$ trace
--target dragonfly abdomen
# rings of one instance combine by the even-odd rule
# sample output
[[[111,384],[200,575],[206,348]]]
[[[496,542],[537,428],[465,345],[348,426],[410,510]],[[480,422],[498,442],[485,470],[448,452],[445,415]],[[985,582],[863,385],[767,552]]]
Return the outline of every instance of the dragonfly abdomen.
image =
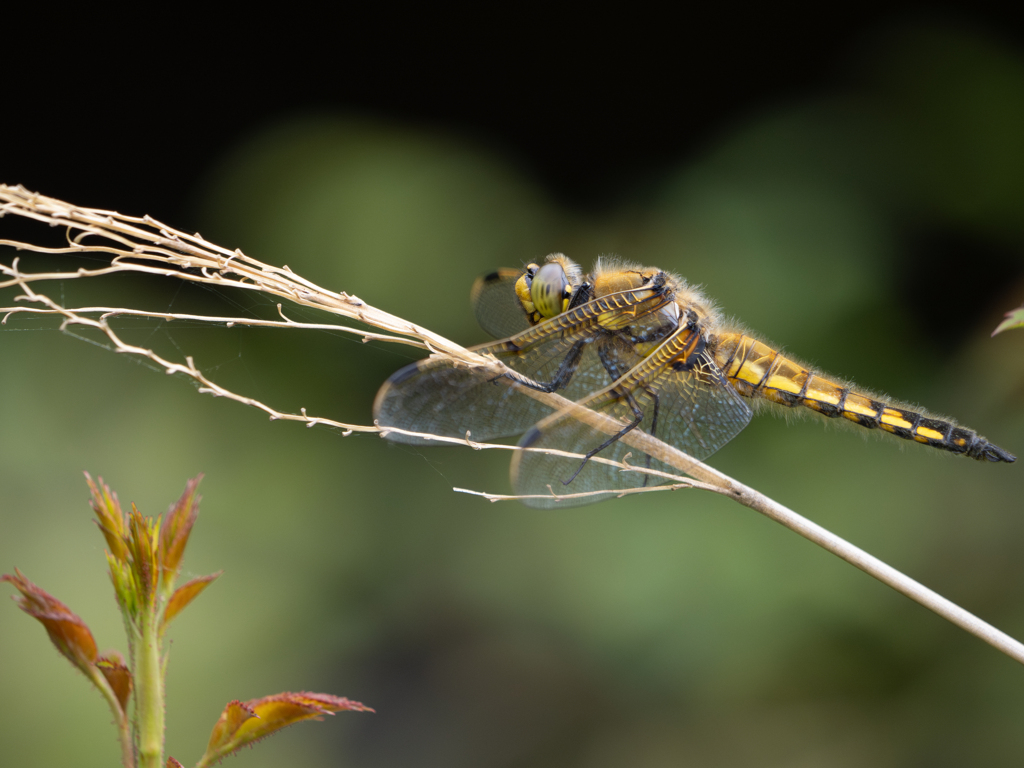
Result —
[[[764,399],[788,407],[803,406],[829,418],[844,418],[865,428],[883,430],[895,436],[980,460],[1014,462],[1015,457],[969,429],[955,425],[951,422],[890,403],[834,382],[784,356],[764,343],[743,334],[732,333],[719,335],[716,350],[716,360],[730,382],[742,396]]]

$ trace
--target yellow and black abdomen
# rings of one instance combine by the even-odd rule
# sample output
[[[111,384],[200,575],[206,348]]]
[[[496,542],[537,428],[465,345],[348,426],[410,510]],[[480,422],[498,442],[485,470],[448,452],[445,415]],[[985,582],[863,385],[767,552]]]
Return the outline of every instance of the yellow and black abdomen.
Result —
[[[804,406],[830,418],[842,417],[869,429],[879,428],[896,436],[980,460],[1014,462],[1016,457],[988,441],[973,431],[945,420],[889,403],[872,396],[857,392],[848,386],[833,382],[789,359],[767,345],[751,337],[737,333],[724,333],[717,337],[715,347],[716,361],[731,383],[742,396],[760,398],[788,407]]]

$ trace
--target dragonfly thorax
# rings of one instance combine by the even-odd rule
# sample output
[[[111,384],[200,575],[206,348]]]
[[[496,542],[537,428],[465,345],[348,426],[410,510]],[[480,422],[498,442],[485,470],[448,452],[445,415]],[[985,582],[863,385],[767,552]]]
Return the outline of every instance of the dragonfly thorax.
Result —
[[[651,283],[660,273],[653,272],[646,274],[638,270],[601,271],[595,275],[593,280],[594,294],[596,298],[623,291],[634,290]]]

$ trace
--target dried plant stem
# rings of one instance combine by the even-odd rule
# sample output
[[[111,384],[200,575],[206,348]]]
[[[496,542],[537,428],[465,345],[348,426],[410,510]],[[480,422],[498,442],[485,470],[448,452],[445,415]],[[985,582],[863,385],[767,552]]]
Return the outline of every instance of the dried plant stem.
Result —
[[[23,242],[0,240],[0,244],[45,253],[101,253],[112,259],[109,267],[74,272],[25,274],[16,265],[0,265],[0,273],[10,278],[0,282],[0,288],[16,286],[24,292],[17,299],[42,305],[0,308],[1,313],[33,312],[63,316],[62,328],[72,324],[92,326],[108,337],[118,352],[144,356],[170,373],[182,373],[200,384],[200,391],[235,400],[267,412],[271,418],[327,425],[351,432],[406,432],[377,426],[348,424],[322,417],[285,413],[216,385],[198,370],[189,356],[184,365],[163,359],[148,349],[124,343],[106,322],[111,315],[125,314],[239,324],[304,327],[287,319],[279,309],[283,321],[262,321],[146,312],[124,308],[97,307],[68,310],[30,287],[30,283],[97,276],[120,272],[139,272],[177,277],[185,280],[258,291],[304,306],[317,308],[386,331],[387,335],[341,326],[328,327],[362,336],[417,345],[451,359],[455,365],[485,366],[501,373],[501,364],[473,353],[432,332],[370,306],[352,295],[328,291],[292,273],[289,268],[268,266],[237,251],[230,252],[195,235],[183,234],[150,218],[134,218],[111,212],[81,208],[16,187],[0,186],[0,216],[9,213],[68,228],[68,247],[51,250]],[[1024,645],[888,565],[782,505],[647,434],[635,430],[622,437],[622,442],[646,453],[690,477],[675,476],[596,458],[590,459],[616,465],[623,471],[648,472],[673,482],[667,485],[622,491],[618,495],[696,487],[721,493],[785,526],[1024,664]],[[552,394],[521,387],[522,394],[536,398],[553,410],[570,409],[575,418],[610,435],[619,431],[620,425],[610,418]],[[436,442],[461,443],[476,449],[522,450],[516,447],[472,442],[470,434],[461,439],[407,432]],[[455,489],[494,501],[519,498]],[[542,450],[546,453],[574,456],[560,451]],[[100,313],[98,320],[85,316]]]
[[[709,484],[718,486],[718,491],[786,527],[858,568],[968,632],[978,637],[1019,662],[1024,664],[1024,645],[959,606],[849,542],[764,495],[705,465],[695,466],[685,471]]]
[[[44,273],[24,275],[0,282],[0,289],[30,282],[100,276],[123,272],[133,272],[174,277],[193,282],[259,292],[281,298],[296,304],[340,315],[403,337],[417,339],[429,349],[472,364],[481,364],[482,359],[432,331],[370,306],[354,295],[329,291],[293,273],[287,266],[277,267],[260,262],[237,250],[231,251],[206,241],[199,234],[189,235],[162,224],[150,217],[132,217],[114,212],[78,207],[59,200],[32,193],[20,186],[13,187],[0,184],[0,217],[11,214],[57,226],[68,226],[68,246],[59,248],[49,248],[2,238],[0,244],[41,253],[62,254],[99,254],[111,259],[110,266],[92,270],[81,269],[71,273]],[[354,329],[338,328],[363,336],[365,332]]]

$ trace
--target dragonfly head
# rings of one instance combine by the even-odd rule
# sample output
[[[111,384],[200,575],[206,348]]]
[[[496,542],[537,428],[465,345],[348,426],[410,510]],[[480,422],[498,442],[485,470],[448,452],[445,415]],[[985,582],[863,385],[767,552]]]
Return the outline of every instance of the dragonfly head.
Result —
[[[556,316],[567,310],[573,294],[573,288],[562,264],[557,261],[550,261],[542,266],[532,263],[527,266],[525,271],[515,285],[516,295],[533,324]]]

